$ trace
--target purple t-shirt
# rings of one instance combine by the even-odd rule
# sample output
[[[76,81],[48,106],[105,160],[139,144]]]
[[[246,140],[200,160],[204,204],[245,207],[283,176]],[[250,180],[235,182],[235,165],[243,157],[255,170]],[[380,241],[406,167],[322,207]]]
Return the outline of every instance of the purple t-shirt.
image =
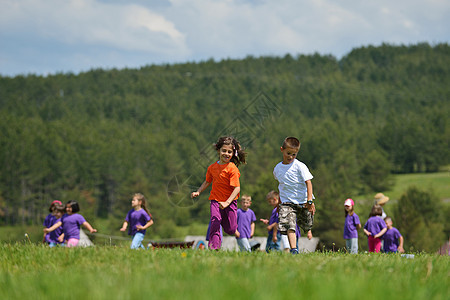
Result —
[[[368,230],[372,235],[373,236],[377,234],[384,228],[386,228],[386,225],[384,220],[379,216],[373,216],[368,219],[364,226],[364,229]]]
[[[277,207],[275,207],[272,212],[271,216],[269,220],[269,225],[270,225],[274,223],[278,223],[279,221],[279,215],[277,209]],[[273,229],[268,232],[271,233],[272,233],[273,235]]]
[[[138,230],[135,225],[139,225],[143,226],[147,224],[151,219],[148,213],[143,209],[137,210],[131,209],[127,214],[126,219],[125,219],[129,224],[128,234],[132,236],[133,236],[138,232],[139,232],[145,235],[146,231],[147,230]]]
[[[355,213],[353,213],[353,215],[348,214],[345,219],[344,232],[343,238],[345,239],[358,238],[358,234],[356,226],[361,223],[360,222],[358,215]]]
[[[383,248],[385,252],[397,252],[398,244],[399,246],[399,242],[398,240],[401,235],[399,231],[395,228],[394,227],[392,228],[387,230],[385,234],[383,236],[384,244]]]
[[[48,243],[61,243],[56,239],[62,234],[63,230],[62,227],[58,227],[58,228],[51,232],[47,234],[46,233],[45,240]],[[56,219],[56,217],[51,214],[49,214],[45,219],[43,224],[46,228],[50,228],[52,226],[56,223],[60,221],[62,219]]]
[[[64,235],[64,240],[68,240],[72,238],[76,239],[80,239],[80,228],[82,224],[86,221],[83,216],[77,213],[75,213],[71,215],[65,214],[61,219]]]
[[[237,217],[238,231],[240,234],[240,239],[245,238],[250,238],[251,236],[251,223],[256,222],[256,218],[255,214],[251,209],[247,209],[247,211],[245,211],[240,208],[237,211]]]

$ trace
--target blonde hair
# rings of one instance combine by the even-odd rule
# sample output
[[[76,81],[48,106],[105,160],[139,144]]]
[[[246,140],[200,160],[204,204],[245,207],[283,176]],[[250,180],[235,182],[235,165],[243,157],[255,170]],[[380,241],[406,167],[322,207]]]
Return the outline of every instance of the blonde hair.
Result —
[[[280,197],[278,192],[273,190],[269,192],[266,196],[266,200],[272,199],[273,198],[277,199],[280,204]]]

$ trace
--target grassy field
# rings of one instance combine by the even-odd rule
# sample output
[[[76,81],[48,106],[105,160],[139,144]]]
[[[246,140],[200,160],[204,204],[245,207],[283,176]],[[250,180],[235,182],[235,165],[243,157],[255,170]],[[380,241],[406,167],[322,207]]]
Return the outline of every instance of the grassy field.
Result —
[[[62,248],[52,249],[39,245],[20,243],[1,243],[0,248],[0,299],[173,299],[177,298],[192,299],[293,299],[447,299],[450,292],[449,267],[450,258],[436,255],[418,254],[412,260],[398,255],[374,254],[313,253],[294,256],[287,253],[247,253],[216,251],[170,249],[148,250],[131,250],[126,247],[115,247],[99,246],[88,248]]]

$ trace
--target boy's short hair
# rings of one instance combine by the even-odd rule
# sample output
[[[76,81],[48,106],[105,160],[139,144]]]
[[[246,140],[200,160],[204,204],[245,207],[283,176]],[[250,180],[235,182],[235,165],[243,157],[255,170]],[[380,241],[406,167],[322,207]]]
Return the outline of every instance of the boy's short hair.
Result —
[[[293,137],[286,137],[284,141],[283,142],[282,147],[283,149],[290,148],[299,149],[300,147],[300,142],[297,138]]]
[[[241,201],[247,201],[247,200],[251,202],[252,199],[250,195],[245,194],[241,196]]]
[[[278,200],[278,201],[280,200],[279,193],[276,191],[273,190],[269,192],[266,196],[266,200],[268,200],[274,198]]]
[[[70,205],[72,209],[72,213],[75,213],[80,211],[79,204],[75,201],[72,200],[68,201],[66,205]]]
[[[391,217],[388,216],[384,218],[385,223],[386,222],[389,221],[393,222]]]

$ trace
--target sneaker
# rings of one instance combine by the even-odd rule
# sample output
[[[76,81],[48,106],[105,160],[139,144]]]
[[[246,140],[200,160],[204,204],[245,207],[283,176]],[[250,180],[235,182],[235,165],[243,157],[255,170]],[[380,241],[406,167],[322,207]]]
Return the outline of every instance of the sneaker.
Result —
[[[290,248],[290,253],[293,254],[299,254],[299,252],[297,248],[292,248],[291,250]]]

